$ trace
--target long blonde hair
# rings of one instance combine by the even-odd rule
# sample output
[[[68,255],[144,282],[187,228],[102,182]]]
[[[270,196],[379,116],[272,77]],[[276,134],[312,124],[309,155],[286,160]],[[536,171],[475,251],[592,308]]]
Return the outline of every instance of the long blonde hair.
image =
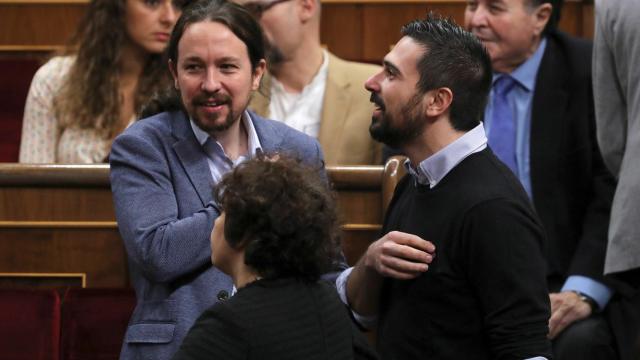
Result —
[[[125,8],[125,0],[93,0],[89,3],[86,13],[69,45],[65,51],[66,55],[75,55],[75,60],[59,92],[54,99],[54,111],[61,125],[67,127],[89,128],[94,129],[105,139],[113,138],[120,127],[121,100],[119,91],[121,50],[126,39]],[[170,78],[163,55],[151,54],[135,89],[134,109],[137,115],[146,102],[160,89],[170,86]]]

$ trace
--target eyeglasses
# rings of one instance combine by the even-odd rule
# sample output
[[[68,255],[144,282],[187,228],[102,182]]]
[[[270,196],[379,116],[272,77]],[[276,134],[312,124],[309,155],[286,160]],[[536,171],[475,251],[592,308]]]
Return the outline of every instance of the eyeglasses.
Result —
[[[242,5],[247,9],[247,11],[257,18],[260,18],[264,12],[276,5],[284,2],[291,1],[289,0],[273,0],[275,1],[267,2],[258,1],[252,2],[248,2]]]

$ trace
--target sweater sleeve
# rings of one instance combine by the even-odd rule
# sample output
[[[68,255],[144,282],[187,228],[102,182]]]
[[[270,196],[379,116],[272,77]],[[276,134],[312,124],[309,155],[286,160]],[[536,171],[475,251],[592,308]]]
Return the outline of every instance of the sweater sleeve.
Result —
[[[516,202],[506,199],[495,199],[478,204],[465,215],[462,235],[466,274],[479,300],[484,319],[484,332],[494,359],[522,359],[540,356],[550,358],[550,344],[547,338],[550,308],[546,282],[542,246],[544,237],[542,229],[531,210]]]

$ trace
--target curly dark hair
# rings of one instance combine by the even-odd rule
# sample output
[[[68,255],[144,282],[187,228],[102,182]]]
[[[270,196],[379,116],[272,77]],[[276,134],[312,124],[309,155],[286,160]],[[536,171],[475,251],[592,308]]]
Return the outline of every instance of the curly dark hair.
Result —
[[[339,237],[339,229],[334,198],[318,169],[308,167],[297,160],[281,155],[274,158],[260,153],[254,158],[241,164],[223,178],[214,192],[214,196],[226,215],[224,233],[227,242],[234,248],[240,245],[245,246],[245,263],[256,271],[262,277],[268,279],[290,277],[305,281],[316,281],[322,273],[328,271],[337,253]]]

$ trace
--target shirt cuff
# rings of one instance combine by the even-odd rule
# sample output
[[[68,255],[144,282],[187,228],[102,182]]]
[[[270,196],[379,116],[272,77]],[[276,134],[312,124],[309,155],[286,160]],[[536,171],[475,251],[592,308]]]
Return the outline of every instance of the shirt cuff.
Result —
[[[574,275],[568,277],[561,291],[576,291],[590,297],[598,304],[598,308],[600,311],[604,309],[614,292],[609,287],[597,281],[587,277],[578,275]]]
[[[377,316],[373,315],[369,316],[364,316],[359,314],[352,309],[349,305],[346,292],[346,285],[348,278],[352,271],[354,267],[350,267],[345,270],[340,274],[336,280],[336,288],[339,296],[342,302],[349,307],[354,318],[361,326],[367,329],[371,329],[376,325],[377,321]]]

